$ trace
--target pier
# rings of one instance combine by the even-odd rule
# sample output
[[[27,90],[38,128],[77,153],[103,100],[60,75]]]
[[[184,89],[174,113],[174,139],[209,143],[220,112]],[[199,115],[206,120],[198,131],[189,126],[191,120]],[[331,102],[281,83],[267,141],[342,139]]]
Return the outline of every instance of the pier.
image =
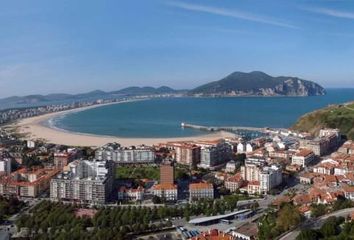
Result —
[[[250,127],[236,126],[208,126],[196,125],[185,123],[181,123],[181,127],[184,128],[189,128],[206,131],[226,131],[233,132],[244,131],[257,132],[266,133],[269,128]]]

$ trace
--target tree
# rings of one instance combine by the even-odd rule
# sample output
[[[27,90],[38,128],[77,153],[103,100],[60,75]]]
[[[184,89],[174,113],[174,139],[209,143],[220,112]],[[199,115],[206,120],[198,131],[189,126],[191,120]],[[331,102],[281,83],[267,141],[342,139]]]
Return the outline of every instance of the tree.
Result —
[[[320,230],[323,235],[323,236],[328,237],[336,235],[338,232],[338,226],[340,223],[337,219],[336,217],[329,217],[322,226]]]
[[[318,217],[326,214],[326,205],[322,204],[312,204],[311,207],[311,216],[314,217]]]
[[[300,213],[297,208],[293,205],[289,203],[285,203],[281,208],[278,213],[277,220],[277,227],[279,227],[281,231],[285,232],[293,227],[298,225],[300,222],[302,217]]]
[[[315,240],[319,239],[319,235],[320,235],[316,230],[310,229],[305,229],[304,231],[303,229],[297,237],[296,240]]]

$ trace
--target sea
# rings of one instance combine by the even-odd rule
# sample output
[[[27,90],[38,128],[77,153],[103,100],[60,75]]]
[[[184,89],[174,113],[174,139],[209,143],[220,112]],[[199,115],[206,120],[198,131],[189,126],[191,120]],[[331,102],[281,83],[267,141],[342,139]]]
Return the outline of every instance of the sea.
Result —
[[[66,131],[100,135],[127,137],[154,138],[177,137],[183,137],[200,135],[206,133],[201,131],[192,129],[182,128],[181,123],[193,124],[207,126],[236,126],[259,127],[287,128],[293,125],[299,117],[306,113],[334,104],[342,103],[350,101],[354,101],[354,89],[327,89],[327,94],[323,96],[297,97],[236,97],[202,98],[183,97],[175,98],[156,98],[148,100],[101,106],[99,107],[71,113],[59,116],[49,120],[48,124],[52,127],[62,129]]]

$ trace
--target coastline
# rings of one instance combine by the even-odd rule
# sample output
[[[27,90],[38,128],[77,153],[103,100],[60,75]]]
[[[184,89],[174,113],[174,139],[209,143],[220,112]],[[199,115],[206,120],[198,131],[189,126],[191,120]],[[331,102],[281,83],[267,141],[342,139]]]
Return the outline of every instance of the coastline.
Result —
[[[221,131],[219,132],[202,135],[188,137],[154,138],[131,138],[97,135],[73,132],[68,131],[61,129],[48,127],[45,122],[52,118],[71,113],[112,104],[119,104],[129,102],[128,100],[124,102],[117,102],[97,105],[85,107],[58,112],[50,113],[29,118],[22,119],[17,122],[7,125],[17,128],[18,133],[26,135],[24,138],[26,140],[43,139],[49,143],[74,146],[79,146],[98,147],[111,142],[118,142],[124,146],[139,145],[143,144],[148,145],[152,145],[172,141],[181,141],[204,140],[213,140],[228,137],[234,137],[235,135],[231,133]]]

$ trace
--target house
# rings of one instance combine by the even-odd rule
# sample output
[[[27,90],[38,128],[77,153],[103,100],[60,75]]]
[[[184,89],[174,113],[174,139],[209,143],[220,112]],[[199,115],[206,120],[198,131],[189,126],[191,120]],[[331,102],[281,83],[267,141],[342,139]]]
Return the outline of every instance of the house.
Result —
[[[231,235],[236,239],[245,240],[253,240],[257,239],[258,233],[258,227],[257,223],[251,222],[250,223],[246,223],[239,227],[234,230],[231,231]]]
[[[237,153],[245,153],[246,151],[246,144],[241,142],[239,144],[238,142],[237,149]]]
[[[301,165],[302,167],[306,167],[307,166],[315,159],[315,155],[313,151],[309,149],[304,148],[299,151],[294,155],[292,157],[292,164]]]
[[[201,199],[214,199],[214,188],[212,184],[208,183],[200,182],[202,183],[191,183],[189,186],[189,188],[190,200],[193,201]]]
[[[136,189],[128,188],[124,186],[122,186],[118,191],[118,200],[125,201],[133,200],[134,201],[142,201],[144,198],[144,188],[140,186],[137,188]]]
[[[178,185],[165,183],[166,184],[158,184],[156,185],[152,188],[154,196],[160,197],[161,198],[167,201],[176,201],[178,198],[178,191],[177,186]]]
[[[235,192],[240,188],[243,186],[244,182],[240,173],[237,174],[226,179],[224,184],[226,189],[230,190],[230,192]]]
[[[342,185],[344,186],[342,186],[345,198],[352,200],[354,200],[354,186],[350,186],[345,184]]]

